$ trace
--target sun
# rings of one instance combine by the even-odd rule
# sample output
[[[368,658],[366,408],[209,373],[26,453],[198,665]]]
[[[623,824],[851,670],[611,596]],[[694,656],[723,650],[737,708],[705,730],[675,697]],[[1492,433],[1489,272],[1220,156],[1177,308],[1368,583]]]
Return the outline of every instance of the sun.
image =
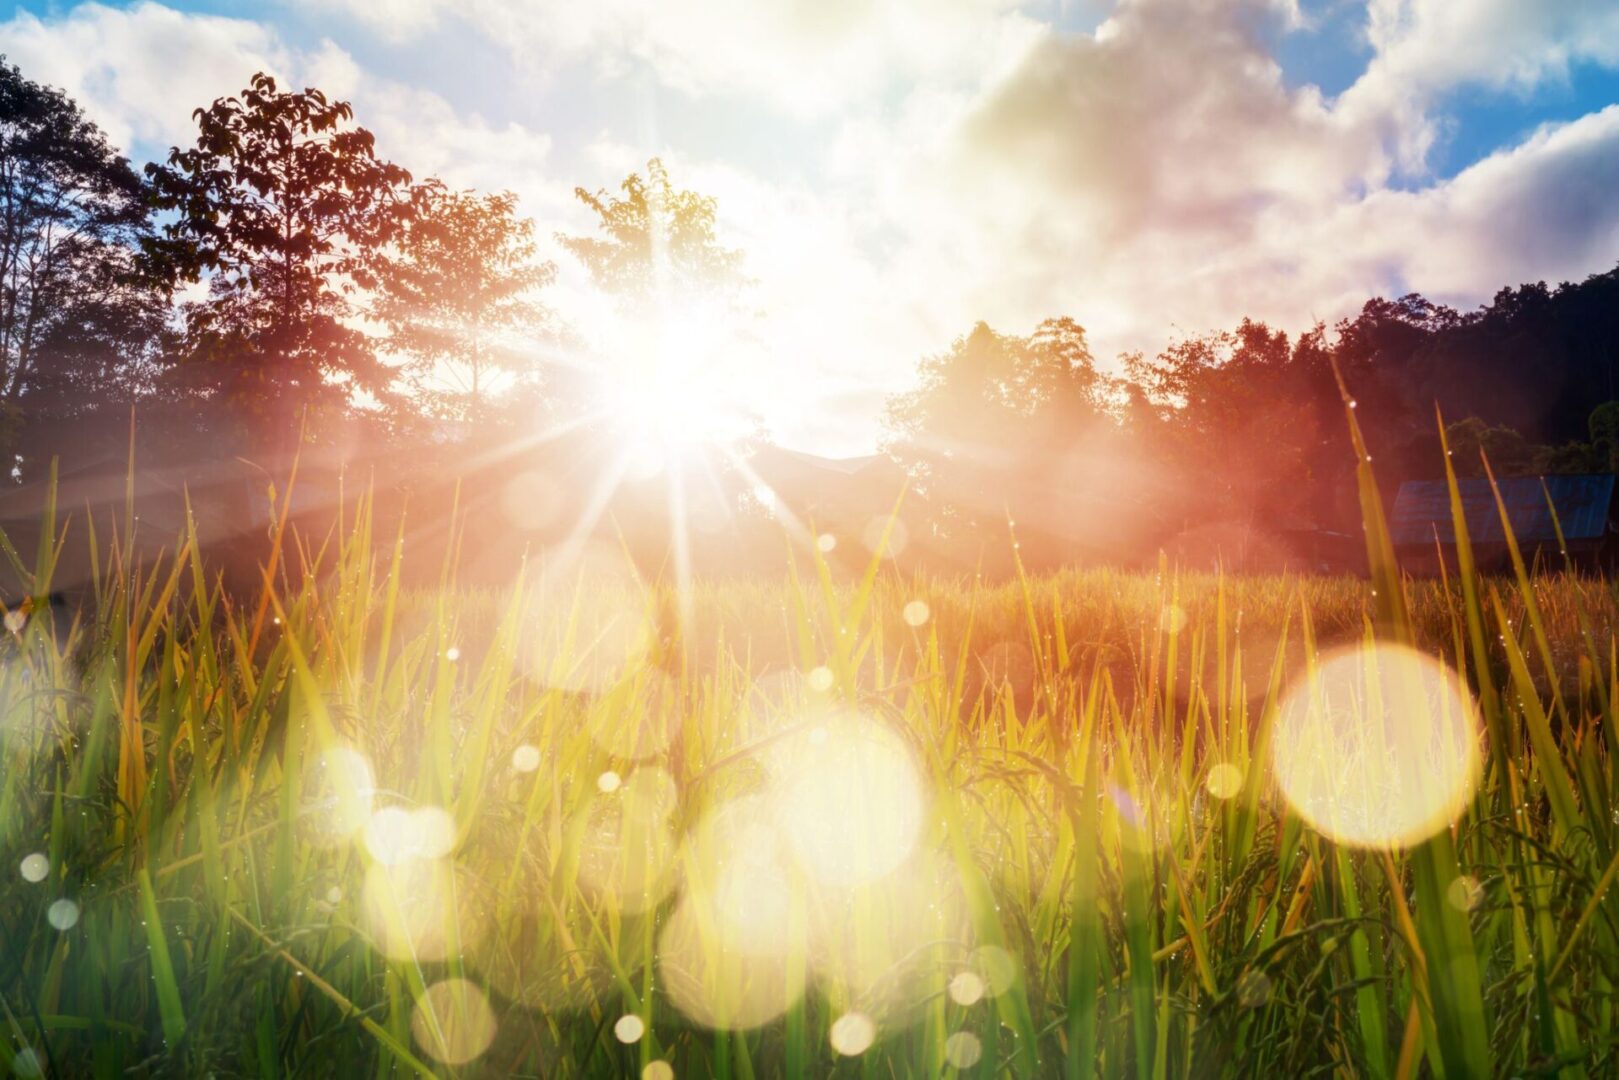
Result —
[[[737,392],[744,367],[757,359],[730,313],[711,304],[694,303],[679,306],[665,305],[651,317],[619,328],[624,340],[615,342],[610,371],[604,375],[601,407],[634,472],[657,471],[680,463],[709,449],[724,452],[758,430],[757,417]]]

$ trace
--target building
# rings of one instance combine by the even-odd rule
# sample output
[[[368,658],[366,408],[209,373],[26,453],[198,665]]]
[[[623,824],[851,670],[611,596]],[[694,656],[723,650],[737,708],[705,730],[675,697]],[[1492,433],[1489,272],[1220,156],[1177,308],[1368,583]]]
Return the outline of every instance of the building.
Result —
[[[1497,480],[1499,502],[1488,478],[1466,478],[1458,481],[1464,520],[1480,568],[1504,569],[1511,563],[1500,509],[1504,506],[1508,523],[1525,559],[1561,564],[1565,555],[1584,566],[1604,565],[1613,554],[1619,529],[1614,513],[1615,474],[1586,474],[1542,477],[1516,477]],[[1399,488],[1390,519],[1390,535],[1406,569],[1437,571],[1440,558],[1453,570],[1455,541],[1449,486],[1446,481],[1407,481]]]

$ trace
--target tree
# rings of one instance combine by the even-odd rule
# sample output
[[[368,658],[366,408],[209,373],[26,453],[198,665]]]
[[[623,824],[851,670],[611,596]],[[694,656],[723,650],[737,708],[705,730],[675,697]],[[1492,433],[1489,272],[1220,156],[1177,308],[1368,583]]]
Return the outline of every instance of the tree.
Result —
[[[1096,370],[1083,327],[1070,318],[1047,319],[1028,337],[999,333],[981,321],[943,353],[921,361],[918,387],[888,401],[886,449],[909,471],[932,510],[932,530],[941,540],[983,539],[1002,528],[1009,512],[1026,538],[1035,531],[1063,532],[1057,519],[1067,510],[1065,493],[1052,491],[1052,479],[1082,446],[1092,450],[1117,434],[1113,413],[1116,385]],[[1108,485],[1101,479],[1088,491],[1093,495]]]
[[[534,387],[543,369],[539,361],[542,340],[552,331],[552,314],[534,294],[555,279],[555,264],[537,260],[532,220],[516,215],[516,196],[508,192],[481,196],[433,187],[422,190],[415,212],[399,234],[393,251],[377,261],[377,298],[373,313],[390,329],[390,346],[412,357],[404,372],[431,414],[448,419],[475,422],[492,418],[490,394]]]
[[[149,212],[141,179],[72,100],[59,91],[28,80],[0,58],[0,396],[11,428],[26,410],[37,419],[74,413],[108,400],[131,400],[144,389],[153,350],[166,318],[166,295],[141,283],[133,272],[138,245],[150,235]]]
[[[679,295],[695,292],[732,291],[740,285],[741,252],[721,246],[716,236],[716,199],[674,187],[660,158],[649,160],[646,177],[634,172],[621,183],[622,196],[610,196],[604,189],[593,193],[579,186],[574,194],[598,216],[600,236],[557,236],[559,242],[581,260],[600,289],[631,302],[644,300],[656,292]]]
[[[199,129],[195,147],[172,149],[165,164],[146,167],[159,207],[175,216],[146,248],[147,271],[167,282],[208,280],[208,299],[186,305],[185,369],[193,386],[270,424],[276,438],[292,435],[300,408],[340,409],[361,393],[385,396],[396,373],[377,357],[374,342],[353,324],[356,291],[374,283],[369,263],[398,234],[408,214],[407,171],[377,158],[372,133],[353,126],[349,103],[329,100],[319,90],[281,91],[271,77],[260,72],[239,96],[219,99],[194,114]]]
[[[1173,343],[1150,362],[1137,357],[1126,369],[1144,396],[1165,410],[1155,444],[1146,448],[1179,474],[1196,481],[1187,485],[1198,503],[1186,516],[1235,521],[1266,517],[1270,523],[1311,509],[1307,496],[1324,478],[1323,446],[1331,449],[1331,433],[1342,428],[1339,402],[1320,326],[1291,343],[1287,334],[1246,318],[1235,331],[1196,335]]]
[[[1516,430],[1503,426],[1492,426],[1477,417],[1469,417],[1446,426],[1446,441],[1450,449],[1454,469],[1458,476],[1475,477],[1484,475],[1484,458],[1488,460],[1490,468],[1498,477],[1522,475],[1534,471],[1537,463],[1537,450]]]

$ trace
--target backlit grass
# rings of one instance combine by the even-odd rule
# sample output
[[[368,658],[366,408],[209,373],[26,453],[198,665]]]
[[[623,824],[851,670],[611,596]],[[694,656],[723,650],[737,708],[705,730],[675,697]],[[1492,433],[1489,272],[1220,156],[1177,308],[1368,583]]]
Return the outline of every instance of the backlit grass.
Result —
[[[440,590],[402,595],[390,583],[403,548],[373,531],[365,506],[332,538],[280,537],[262,594],[227,598],[188,536],[157,566],[129,562],[126,524],[73,522],[62,542],[95,545],[98,571],[78,613],[17,610],[0,645],[0,1055],[17,1074],[703,1076],[1346,1076],[1605,1075],[1611,1072],[1619,825],[1614,813],[1615,595],[1608,582],[1565,574],[1479,580],[1464,562],[1442,581],[1402,581],[1374,542],[1373,580],[1077,571],[996,586],[912,577],[879,562],[858,582],[835,582],[810,552],[780,584],[699,584],[685,600],[597,552],[585,577],[536,562],[509,593]],[[1475,792],[1436,837],[1404,847],[1341,846],[1305,824],[1278,794],[1271,753],[1287,707],[1330,653],[1405,642],[1464,676],[1482,726]],[[56,525],[20,568],[37,596],[50,592]],[[1388,678],[1388,723],[1420,714]]]

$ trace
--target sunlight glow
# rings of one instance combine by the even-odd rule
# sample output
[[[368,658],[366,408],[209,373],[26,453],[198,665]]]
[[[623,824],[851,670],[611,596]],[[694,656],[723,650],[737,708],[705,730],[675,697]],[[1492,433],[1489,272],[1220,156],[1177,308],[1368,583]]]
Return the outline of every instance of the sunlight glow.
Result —
[[[791,956],[806,954],[804,930],[794,928],[794,890],[779,839],[768,823],[768,810],[761,796],[750,796],[729,802],[701,822],[687,843],[685,893],[658,937],[658,969],[673,1003],[689,1018],[705,1027],[741,1030],[759,1026],[783,1014],[804,992],[802,972],[795,974]]]
[[[397,865],[407,861],[437,859],[449,853],[455,842],[455,825],[449,814],[437,807],[408,808],[389,805],[370,815],[364,827],[364,844],[373,858],[386,865]]]
[[[1453,822],[1471,796],[1481,772],[1480,726],[1473,700],[1455,672],[1430,657],[1399,645],[1377,643],[1343,651],[1323,661],[1290,689],[1284,701],[1272,744],[1272,763],[1278,784],[1289,805],[1314,828],[1341,843],[1364,847],[1406,846],[1420,842]]]
[[[736,398],[737,374],[749,368],[752,348],[740,330],[736,316],[721,300],[700,296],[660,297],[655,310],[642,320],[614,320],[610,340],[604,343],[613,375],[600,386],[601,407],[621,441],[632,478],[647,478],[693,457],[703,447],[727,447],[749,436],[755,425],[748,409]]]
[[[845,716],[790,740],[790,747],[780,760],[789,764],[781,778],[774,811],[799,860],[818,881],[831,885],[852,885],[870,881],[891,871],[909,856],[920,832],[924,807],[923,786],[912,758],[898,738],[876,722]]]

